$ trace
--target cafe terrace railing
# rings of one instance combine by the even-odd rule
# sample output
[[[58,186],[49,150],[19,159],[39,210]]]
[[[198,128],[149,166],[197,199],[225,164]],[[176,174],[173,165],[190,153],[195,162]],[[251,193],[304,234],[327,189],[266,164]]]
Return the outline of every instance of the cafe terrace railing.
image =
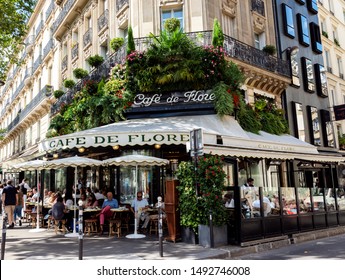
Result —
[[[288,62],[273,56],[268,55],[264,52],[251,46],[241,42],[229,36],[224,35],[224,51],[226,56],[233,58],[262,69],[279,74],[285,77],[290,77],[290,68]],[[122,64],[125,62],[126,54],[126,43],[118,51],[114,53],[105,60],[102,65],[95,69],[87,76],[76,84],[74,88],[70,89],[53,104],[51,108],[51,115],[54,115],[59,112],[62,105],[67,105],[71,103],[75,94],[80,91],[85,81],[90,80],[90,79],[98,83],[103,78],[107,78],[111,69],[117,64]],[[195,32],[187,33],[188,37],[200,46],[204,46],[211,45],[212,37],[212,31],[204,31],[202,32]],[[152,44],[152,39],[147,37],[135,39],[135,49],[138,51],[144,51]]]

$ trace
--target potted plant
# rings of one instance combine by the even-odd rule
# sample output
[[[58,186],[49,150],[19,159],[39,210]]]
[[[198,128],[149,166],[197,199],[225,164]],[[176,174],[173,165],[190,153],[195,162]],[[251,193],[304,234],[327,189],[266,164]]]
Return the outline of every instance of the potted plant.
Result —
[[[210,217],[210,210],[212,213],[212,217],[214,237],[214,242],[215,246],[227,244],[227,227],[226,212],[222,197],[222,192],[224,187],[225,173],[223,169],[223,162],[220,156],[210,156],[199,157],[198,164],[196,171],[193,164],[189,162],[184,162],[180,163],[177,173],[180,185],[177,187],[180,195],[179,205],[180,215],[180,225],[188,228],[198,235],[199,244],[209,248],[211,243],[209,223]],[[198,191],[196,188],[198,185]]]
[[[276,53],[276,47],[273,45],[267,45],[263,47],[262,51],[263,51],[268,54],[271,55],[275,55]]]
[[[65,92],[62,90],[55,90],[54,93],[54,97],[57,99],[61,97]]]
[[[77,68],[73,70],[73,75],[74,73],[75,78],[80,79],[82,79],[88,75],[88,71],[84,69],[80,68]]]
[[[105,59],[101,56],[97,54],[96,55],[88,57],[86,60],[89,64],[91,66],[96,68],[102,64],[104,60]]]
[[[71,79],[67,79],[62,83],[64,83],[64,87],[71,89],[72,88],[75,86],[75,81]]]
[[[114,52],[118,51],[118,50],[124,43],[124,38],[118,37],[114,37],[116,38],[111,39],[110,43],[110,47]]]
[[[179,203],[178,207],[180,214],[181,236],[183,242],[187,243],[198,244],[197,234],[198,230],[198,226],[200,223],[200,217],[198,209],[197,201],[195,180],[194,165],[190,162],[180,162],[176,175],[179,180],[179,184],[177,188],[179,195]]]

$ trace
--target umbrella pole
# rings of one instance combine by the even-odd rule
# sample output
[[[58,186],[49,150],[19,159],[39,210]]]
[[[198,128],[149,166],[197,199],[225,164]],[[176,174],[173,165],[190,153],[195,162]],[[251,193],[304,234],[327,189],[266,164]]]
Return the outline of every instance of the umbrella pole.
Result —
[[[41,185],[39,181],[39,174],[37,169],[36,171],[37,181],[40,188],[37,187],[37,195],[38,193],[37,202],[37,206],[36,211],[37,215],[36,222],[36,228],[28,231],[31,232],[41,232],[46,230],[44,228],[40,228],[39,224],[40,224],[39,214],[40,210],[39,211],[40,202],[39,204],[40,196],[40,191]]]
[[[146,236],[142,234],[138,234],[137,232],[138,222],[139,216],[138,218],[135,216],[136,214],[135,208],[134,210],[135,214],[134,221],[134,234],[130,234],[126,236],[126,238],[130,238],[134,239],[138,238],[142,238],[146,237]],[[136,165],[135,174],[135,198],[138,190],[138,182],[137,178],[138,174],[138,165]]]
[[[76,231],[76,206],[77,208],[76,199],[77,192],[76,190],[78,186],[77,181],[77,167],[75,167],[75,181],[74,188],[75,186],[74,195],[74,208],[73,225],[73,232],[65,235],[67,237],[78,237],[79,235]]]

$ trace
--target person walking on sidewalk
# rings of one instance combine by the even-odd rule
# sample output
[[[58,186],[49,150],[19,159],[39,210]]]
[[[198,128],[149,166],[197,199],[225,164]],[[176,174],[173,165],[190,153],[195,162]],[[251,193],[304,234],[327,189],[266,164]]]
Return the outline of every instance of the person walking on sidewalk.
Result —
[[[16,190],[17,188],[17,194],[18,198],[17,201],[17,205],[15,206],[14,215],[14,223],[16,223],[16,222],[17,216],[19,221],[18,222],[19,226],[22,226],[22,212],[24,201],[23,197],[23,193],[22,193],[20,185],[17,185]]]
[[[2,202],[4,206],[5,211],[7,215],[9,224],[8,228],[14,228],[14,211],[16,204],[17,206],[18,197],[17,190],[12,184],[12,180],[8,180],[7,182],[7,186],[3,189],[2,198]]]

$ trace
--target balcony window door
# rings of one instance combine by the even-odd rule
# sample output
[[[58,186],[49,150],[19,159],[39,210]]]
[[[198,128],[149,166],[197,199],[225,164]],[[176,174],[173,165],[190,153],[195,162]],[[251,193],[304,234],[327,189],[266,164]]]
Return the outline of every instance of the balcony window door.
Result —
[[[162,10],[161,17],[161,27],[162,31],[164,29],[164,25],[166,20],[172,18],[177,18],[180,22],[180,28],[183,29],[184,29],[183,18],[183,12],[182,8],[178,9],[174,9],[166,10]]]

